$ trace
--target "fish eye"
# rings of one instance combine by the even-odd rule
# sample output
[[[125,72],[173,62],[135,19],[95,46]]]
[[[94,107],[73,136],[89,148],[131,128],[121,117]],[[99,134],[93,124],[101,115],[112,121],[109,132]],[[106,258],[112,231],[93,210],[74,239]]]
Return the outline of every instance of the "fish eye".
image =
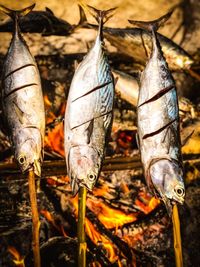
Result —
[[[21,165],[25,163],[26,161],[26,156],[24,155],[20,155],[22,156],[19,156],[18,161],[20,165],[21,163]]]
[[[95,180],[97,176],[94,174],[89,174],[88,177],[89,180],[91,181]]]
[[[174,190],[176,194],[180,197],[183,197],[185,194],[185,190],[183,188],[179,187],[177,188],[174,189]]]

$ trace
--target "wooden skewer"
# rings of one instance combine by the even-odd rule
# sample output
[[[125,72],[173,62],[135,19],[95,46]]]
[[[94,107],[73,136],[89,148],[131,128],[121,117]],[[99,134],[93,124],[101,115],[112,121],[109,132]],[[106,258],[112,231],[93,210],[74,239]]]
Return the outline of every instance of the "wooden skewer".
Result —
[[[37,203],[36,191],[35,182],[35,175],[33,170],[30,170],[28,174],[28,178],[29,190],[30,201],[32,213],[32,245],[34,260],[34,267],[41,267],[40,251],[39,238],[39,230],[40,226],[38,210]]]
[[[80,187],[78,195],[78,235],[78,267],[86,267],[86,256],[87,244],[85,240],[85,219],[86,205],[86,201],[87,189],[84,187]]]
[[[173,207],[172,216],[173,226],[174,244],[175,259],[176,263],[176,267],[183,267],[182,249],[181,240],[180,226],[180,222],[179,217],[177,204],[174,204]]]

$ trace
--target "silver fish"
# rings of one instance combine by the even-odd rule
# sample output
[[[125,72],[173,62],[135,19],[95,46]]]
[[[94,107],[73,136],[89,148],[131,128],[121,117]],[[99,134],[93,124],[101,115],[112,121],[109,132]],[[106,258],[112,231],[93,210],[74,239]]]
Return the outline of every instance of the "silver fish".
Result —
[[[120,71],[116,70],[112,70],[113,75],[115,80],[116,80],[115,89],[116,94],[119,95],[120,98],[126,101],[132,105],[136,107],[137,105],[138,96],[139,90],[139,84],[137,78],[135,78],[132,76]]]
[[[176,201],[182,204],[184,202],[185,190],[183,179],[183,168],[181,152],[181,147],[179,127],[179,118],[178,101],[176,89],[174,81],[162,52],[160,44],[156,32],[159,27],[171,16],[172,12],[169,13],[154,21],[150,22],[130,21],[133,24],[137,26],[142,27],[151,31],[153,47],[151,56],[142,74],[137,109],[138,135],[138,139],[145,176],[148,187],[157,195],[158,193],[166,206],[169,214],[171,214],[171,202]]]
[[[31,169],[33,169],[36,175],[41,176],[41,167],[40,165],[43,159],[43,148],[45,128],[45,115],[43,98],[39,73],[36,63],[29,50],[20,32],[18,24],[18,18],[27,14],[33,9],[35,5],[33,5],[22,10],[13,11],[3,6],[0,6],[0,10],[10,16],[15,22],[15,27],[11,43],[3,67],[2,82],[3,86],[2,97],[2,105],[5,118],[13,148],[15,158],[22,172],[25,172]]]
[[[93,188],[100,172],[104,155],[106,140],[110,130],[112,121],[112,116],[114,92],[114,86],[113,79],[108,60],[104,52],[102,30],[103,25],[109,18],[114,9],[112,9],[105,11],[101,11],[89,6],[90,9],[93,15],[99,24],[99,28],[95,43],[91,49],[77,68],[74,75],[69,92],[65,116],[64,137],[65,135],[65,150],[67,167],[72,189],[74,195],[76,194],[80,186],[86,186],[90,191]]]
[[[104,27],[104,35],[107,40],[121,52],[133,58],[137,62],[142,63],[140,64],[145,64],[147,57],[151,52],[152,48],[151,35],[146,29],[134,28],[114,28]],[[172,70],[189,69],[194,62],[190,55],[186,51],[171,40],[161,34],[157,33],[157,37],[162,47],[162,50],[170,69]]]

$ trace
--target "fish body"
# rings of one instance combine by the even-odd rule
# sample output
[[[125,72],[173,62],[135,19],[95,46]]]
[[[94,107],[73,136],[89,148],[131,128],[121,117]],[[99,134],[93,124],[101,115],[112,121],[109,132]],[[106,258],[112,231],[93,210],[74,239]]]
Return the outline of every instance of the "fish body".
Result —
[[[137,78],[134,77],[123,72],[116,70],[112,70],[113,75],[115,80],[117,81],[115,85],[115,91],[117,95],[119,95],[120,98],[126,101],[135,107],[137,106],[138,95],[139,91],[139,84]]]
[[[104,155],[106,140],[110,130],[112,121],[112,116],[114,92],[114,86],[113,79],[109,64],[103,48],[103,41],[102,32],[103,22],[107,15],[111,11],[99,11],[94,9],[99,26],[98,34],[94,45],[77,68],[73,78],[69,92],[65,116],[65,125],[64,129],[65,143],[65,150],[68,173],[70,177],[73,194],[76,194],[80,186],[86,186],[90,191],[93,188],[100,172]]]
[[[181,147],[179,127],[179,114],[177,93],[174,81],[162,52],[159,41],[157,37],[156,31],[160,24],[167,19],[170,14],[168,14],[158,20],[151,22],[140,22],[130,21],[139,26],[148,27],[152,32],[152,40],[153,46],[151,56],[142,74],[137,107],[138,141],[140,147],[141,159],[143,164],[146,181],[149,187],[155,194],[160,196],[164,202],[168,210],[169,214],[171,214],[171,202],[176,201],[183,204],[185,192],[183,177],[183,169],[181,151]]]
[[[29,12],[34,7],[32,6],[21,11],[12,11],[1,6],[0,9],[1,9],[15,20],[15,28],[12,40],[3,66],[2,79],[3,88],[2,93],[2,103],[3,111],[13,148],[15,158],[22,172],[25,172],[32,168],[36,175],[40,176],[41,172],[41,168],[40,165],[43,159],[43,149],[45,126],[45,113],[40,78],[36,63],[29,50],[20,32],[18,25],[18,17],[24,13]]]
[[[80,16],[80,20],[78,24],[76,25],[72,25],[66,21],[55,16],[52,10],[48,8],[47,7],[45,11],[33,11],[20,19],[19,24],[19,25],[21,32],[28,33],[26,32],[33,33],[42,33],[42,35],[47,36],[51,35],[64,36],[71,34],[71,33],[83,24],[86,19],[83,11],[81,6],[79,6]],[[8,19],[0,23],[0,32],[11,32],[13,31],[14,23],[12,19]]]
[[[104,27],[104,35],[106,39],[122,53],[132,57],[135,61],[144,65],[150,54],[152,49],[151,33],[145,29],[137,28],[114,28]],[[194,62],[187,52],[170,39],[166,37],[161,34],[157,33],[157,37],[162,47],[162,50],[170,69],[172,70],[189,69]]]

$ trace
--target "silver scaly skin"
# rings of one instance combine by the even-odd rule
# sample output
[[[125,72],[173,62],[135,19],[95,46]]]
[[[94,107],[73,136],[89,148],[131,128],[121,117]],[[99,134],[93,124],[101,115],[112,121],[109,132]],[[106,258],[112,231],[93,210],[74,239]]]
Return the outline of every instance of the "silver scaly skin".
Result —
[[[69,92],[65,116],[64,137],[65,135],[65,150],[68,173],[71,181],[72,190],[74,195],[76,194],[80,186],[86,186],[90,191],[94,187],[100,172],[104,155],[106,140],[110,130],[112,121],[112,116],[114,92],[114,86],[113,79],[109,64],[103,48],[102,29],[103,24],[108,17],[106,16],[113,10],[103,11],[99,11],[91,7],[99,24],[99,31],[94,45],[77,68],[73,78]]]
[[[181,147],[179,127],[179,115],[177,94],[174,81],[162,52],[157,36],[156,31],[170,16],[172,12],[171,12],[155,21],[151,22],[145,22],[129,21],[133,24],[144,27],[152,31],[152,37],[153,47],[151,56],[142,74],[137,109],[138,133],[138,139],[146,181],[150,189],[163,200],[167,208],[169,214],[171,214],[171,202],[176,201],[182,204],[184,201],[185,189],[183,179],[183,169],[181,151]]]
[[[15,158],[22,172],[26,172],[32,168],[37,176],[41,175],[41,165],[43,158],[43,151],[45,128],[45,115],[43,98],[39,73],[36,63],[29,50],[20,32],[18,25],[18,18],[30,12],[34,6],[34,5],[19,11],[12,11],[0,5],[0,9],[10,16],[15,22],[15,28],[13,36],[4,64],[2,78],[3,89],[2,94],[2,99],[3,111],[6,123],[8,127],[9,134],[12,144]]]

